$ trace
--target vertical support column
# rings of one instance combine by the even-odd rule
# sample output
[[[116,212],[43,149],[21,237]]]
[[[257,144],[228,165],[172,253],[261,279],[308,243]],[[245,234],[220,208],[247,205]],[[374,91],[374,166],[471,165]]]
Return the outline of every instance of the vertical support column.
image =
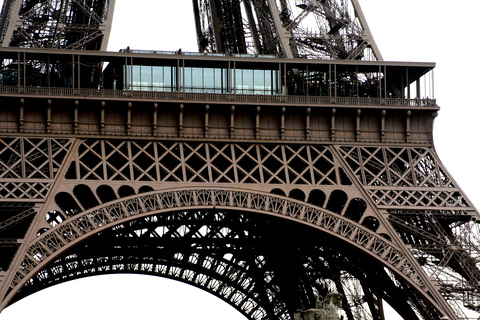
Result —
[[[406,78],[407,94],[407,99],[410,99],[411,97],[410,88],[408,67],[406,69]]]
[[[18,87],[22,86],[21,81],[21,76],[22,72],[21,67],[21,57],[20,52],[18,52],[17,57],[17,61],[19,62],[17,66],[17,85]]]
[[[26,161],[25,152],[25,142],[20,142],[20,146],[21,162],[21,176],[22,178],[26,178],[26,166],[25,159]]]
[[[132,120],[131,122],[132,114],[132,103],[130,102],[128,102],[127,107],[128,107],[127,112],[127,129],[126,127],[127,136],[130,136],[131,134]]]
[[[158,104],[156,103],[154,103],[153,108],[154,106],[153,116],[152,133],[155,138],[158,134],[157,129],[158,131],[158,124],[157,120],[158,116]]]
[[[103,136],[105,133],[105,123],[106,125],[105,118],[105,105],[106,105],[105,101],[102,101],[101,104],[101,109],[100,126],[100,131]]]
[[[361,109],[357,109],[356,126],[356,141],[358,141],[360,140],[361,128]]]
[[[185,84],[186,79],[185,78],[185,73],[186,69],[185,66],[185,61],[186,60],[182,59],[182,73],[181,71],[182,79],[181,85],[183,89],[178,91],[182,93],[182,98],[183,98],[186,91]],[[180,61],[178,61],[178,65],[180,68]],[[180,76],[180,71],[179,74]]]
[[[129,75],[130,74],[130,80],[133,76],[131,72],[129,73],[128,64],[128,60],[126,56],[125,59],[124,66],[125,64],[124,71],[124,80],[123,78],[124,85],[124,89],[128,91],[130,89],[131,91],[131,86],[129,82],[128,83]],[[114,89],[116,89],[115,87]]]
[[[237,76],[236,75],[237,72],[236,67],[236,63],[237,62],[233,61],[233,93],[235,97],[236,93],[236,89],[237,87],[236,80]]]
[[[20,100],[19,121],[19,132],[22,133],[24,132],[24,100],[22,97]]]
[[[184,121],[183,123],[184,109],[184,105],[182,104],[180,104],[179,109],[179,137],[183,137]]]
[[[284,107],[282,107],[281,112],[281,138],[282,140],[285,139],[285,116],[286,108]]]
[[[72,87],[75,92],[75,57],[76,56],[72,55]]]
[[[336,100],[337,96],[337,66],[338,65],[334,64],[334,72],[333,70],[334,76],[333,80],[334,88],[334,103],[336,103],[337,99]]]
[[[235,138],[235,106],[231,106],[231,110],[230,125],[230,138]]]
[[[384,96],[385,99],[389,98],[387,90],[387,66],[384,66],[383,80]]]
[[[78,71],[77,72],[77,81],[78,91],[76,92],[79,92],[79,90],[81,87],[81,68],[80,55],[78,55],[77,58],[78,62],[77,67]]]
[[[411,126],[411,111],[409,110],[407,111],[406,126],[406,141],[409,142],[410,142]]]
[[[309,139],[310,141],[310,124],[311,108],[307,108],[306,113],[306,130],[305,132],[307,142]]]
[[[379,65],[377,79],[377,83],[379,83],[378,93],[379,95],[380,101],[382,101],[382,95],[383,88],[382,83],[384,79],[380,79],[381,73],[382,73],[382,69]],[[384,99],[386,97],[384,96],[383,96]]]
[[[229,100],[233,99],[232,98],[231,96],[232,92],[232,83],[231,66],[231,61],[228,61],[227,79],[227,92],[229,96]]]
[[[336,127],[336,109],[334,108],[332,108],[331,125],[331,140],[334,141],[335,141]]]
[[[23,52],[23,85],[24,89],[26,86],[26,75],[27,77],[26,70],[26,54],[27,53]]]
[[[74,112],[74,134],[78,134],[79,128],[79,112],[78,108],[79,102],[78,100],[75,100],[74,105],[75,103]]]
[[[332,96],[332,66],[330,63],[328,66],[328,81],[327,79],[328,85],[328,95],[330,98],[330,102],[333,103],[334,103],[334,100]]]
[[[424,98],[423,96],[422,98],[421,91],[421,84],[420,79],[417,79],[416,82],[416,99],[419,100]],[[419,105],[420,104],[416,105],[419,106]]]
[[[260,138],[260,115],[261,107],[259,106],[257,106],[256,111],[256,117],[255,134],[255,138],[258,139]]]
[[[279,63],[278,66],[277,83],[277,90],[276,94],[280,97],[282,96],[282,72],[281,63]],[[272,71],[273,73],[273,70]]]
[[[383,142],[385,141],[386,127],[386,111],[384,108],[381,113],[381,141]]]
[[[57,169],[56,168],[54,173],[53,156],[52,139],[48,139],[47,142],[47,148],[49,157],[48,166],[49,175],[50,179],[54,179],[57,171]]]
[[[47,121],[46,125],[47,133],[50,134],[52,130],[51,125],[52,120],[51,117],[52,111],[51,113],[52,102],[49,98],[48,100],[47,103],[48,104],[47,109]]]
[[[204,137],[207,138],[209,137],[209,109],[210,109],[209,105],[206,105],[205,108],[205,118],[204,133]]]

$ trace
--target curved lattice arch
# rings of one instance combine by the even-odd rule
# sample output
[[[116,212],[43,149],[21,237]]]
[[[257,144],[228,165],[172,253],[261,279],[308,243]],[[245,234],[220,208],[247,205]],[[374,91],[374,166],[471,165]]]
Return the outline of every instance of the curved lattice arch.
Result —
[[[416,266],[411,263],[398,246],[359,224],[333,212],[296,200],[272,194],[255,192],[239,189],[187,188],[164,190],[150,192],[119,199],[96,207],[76,215],[64,221],[38,236],[31,244],[10,285],[10,289],[6,301],[10,301],[20,289],[33,277],[62,254],[87,239],[101,232],[126,222],[160,213],[166,213],[181,210],[197,210],[208,209],[241,211],[279,217],[307,225],[336,238],[360,250],[386,267],[419,293],[423,298],[437,308],[436,303],[428,296],[426,283],[416,271]]]

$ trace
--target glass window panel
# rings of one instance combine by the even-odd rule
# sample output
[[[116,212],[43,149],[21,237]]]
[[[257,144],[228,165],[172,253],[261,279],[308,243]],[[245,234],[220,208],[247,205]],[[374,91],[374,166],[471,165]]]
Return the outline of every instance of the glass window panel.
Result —
[[[153,72],[153,86],[155,90],[157,90],[162,88],[165,86],[164,79],[164,71],[163,73],[164,67],[160,66],[154,66],[153,69],[152,74]]]
[[[222,93],[224,88],[226,87],[223,83],[223,75],[225,70],[223,69],[214,69],[214,92],[217,93]]]
[[[266,70],[264,76],[265,74],[265,86],[266,94],[272,94],[273,92],[273,85],[274,87],[273,78],[273,72],[275,71],[270,70]]]
[[[192,84],[192,68],[188,67],[184,68],[184,84],[185,88],[184,88],[186,92],[191,92]]]
[[[165,66],[167,67],[163,67],[164,78],[164,86],[166,91],[176,91],[176,69],[175,67],[171,67]]]
[[[266,87],[266,83],[265,74],[269,71],[262,70],[254,70],[254,93],[257,94],[265,94]]]
[[[247,69],[249,70],[243,70],[243,90],[245,94],[253,94],[254,85],[253,80],[254,82],[254,70],[253,70]]]
[[[204,92],[211,93],[215,92],[215,69],[211,68],[207,68],[203,69],[203,80]]]
[[[141,66],[141,87],[145,90],[149,91],[152,90],[152,66]]]
[[[127,77],[125,87],[125,89],[130,90],[131,88],[130,89],[132,79],[131,78],[131,70],[130,66],[125,66],[126,73]]]
[[[203,82],[203,69],[201,68],[192,68],[192,92],[203,92],[204,85]]]
[[[241,69],[237,69],[234,74],[235,78],[235,85],[236,93],[238,94],[242,94],[243,92],[243,74]],[[233,69],[232,72],[234,71]]]
[[[141,77],[140,66],[136,65],[135,65],[131,68],[133,69],[132,82],[132,89],[135,90],[139,90],[141,85]]]

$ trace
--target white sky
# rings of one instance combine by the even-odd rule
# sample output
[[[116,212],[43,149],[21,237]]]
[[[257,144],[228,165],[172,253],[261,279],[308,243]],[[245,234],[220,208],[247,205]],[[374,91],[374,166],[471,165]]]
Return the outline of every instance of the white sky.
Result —
[[[476,181],[480,181],[480,172],[476,169],[479,153],[476,148],[479,131],[480,99],[474,98],[478,88],[477,72],[480,68],[474,60],[478,55],[476,37],[478,26],[476,14],[480,11],[480,1],[472,0],[443,1],[433,0],[408,0],[396,1],[374,0],[359,0],[376,42],[385,60],[404,61],[436,62],[435,77],[435,96],[442,109],[435,121],[434,135],[436,150],[446,167],[474,204],[480,205],[480,197]],[[244,318],[232,308],[213,296],[192,287],[156,277],[128,275],[91,277],[56,286],[30,296],[8,308],[0,316],[0,320],[34,319],[38,320],[81,319],[156,319],[239,320]],[[129,46],[133,49],[144,49],[196,51],[196,41],[190,0],[157,1],[151,0],[117,0],[109,50],[114,51]],[[392,314],[387,320],[397,319]]]

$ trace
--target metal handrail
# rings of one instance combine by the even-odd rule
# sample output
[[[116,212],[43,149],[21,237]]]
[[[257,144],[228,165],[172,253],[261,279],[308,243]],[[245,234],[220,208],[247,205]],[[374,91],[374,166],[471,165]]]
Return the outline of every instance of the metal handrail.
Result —
[[[72,88],[50,87],[18,86],[0,86],[0,94],[16,94],[46,96],[60,96],[100,98],[135,98],[151,100],[182,100],[205,101],[228,101],[268,103],[301,104],[328,104],[370,106],[379,106],[392,107],[396,106],[409,107],[437,107],[436,99],[421,99],[387,98],[353,97],[315,96],[298,96],[241,94],[209,93],[173,92],[157,91],[144,91],[101,89],[82,88],[78,89]]]

